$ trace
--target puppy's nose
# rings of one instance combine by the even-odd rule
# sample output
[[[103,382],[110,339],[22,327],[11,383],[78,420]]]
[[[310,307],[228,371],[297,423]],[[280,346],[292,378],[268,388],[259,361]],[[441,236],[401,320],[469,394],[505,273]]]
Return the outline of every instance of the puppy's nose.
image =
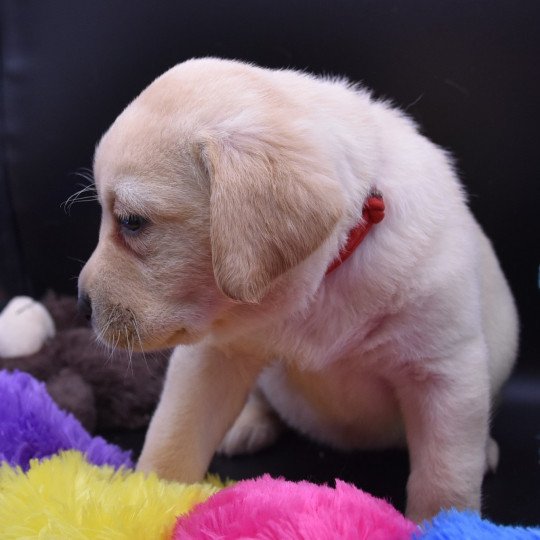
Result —
[[[91,300],[89,296],[86,292],[82,291],[79,294],[78,299],[77,306],[80,313],[89,321],[92,315],[92,305]]]

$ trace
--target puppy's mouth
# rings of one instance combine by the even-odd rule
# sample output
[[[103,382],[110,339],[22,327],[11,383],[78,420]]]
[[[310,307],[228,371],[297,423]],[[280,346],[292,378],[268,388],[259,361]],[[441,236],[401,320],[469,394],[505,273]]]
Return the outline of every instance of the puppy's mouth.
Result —
[[[189,344],[196,340],[187,330],[183,328],[166,335],[158,336],[148,336],[141,338],[135,330],[126,327],[122,330],[117,330],[111,329],[104,331],[97,331],[98,340],[110,348],[113,349],[119,348],[134,352],[147,352],[168,349],[180,344]]]
[[[114,329],[110,328],[104,331],[97,330],[96,333],[99,340],[111,349],[119,348],[134,352],[148,352],[171,348],[181,344],[187,344],[192,343],[197,340],[187,329],[183,328],[174,331],[168,334],[164,334],[159,336],[147,336],[141,337],[140,332],[133,328],[126,327],[122,329]]]
[[[170,348],[180,344],[188,344],[197,341],[197,334],[183,327],[166,332],[152,329],[150,331],[141,324],[132,310],[119,306],[110,307],[102,316],[93,317],[93,327],[98,340],[113,350],[117,348],[123,349],[133,352],[146,352]]]

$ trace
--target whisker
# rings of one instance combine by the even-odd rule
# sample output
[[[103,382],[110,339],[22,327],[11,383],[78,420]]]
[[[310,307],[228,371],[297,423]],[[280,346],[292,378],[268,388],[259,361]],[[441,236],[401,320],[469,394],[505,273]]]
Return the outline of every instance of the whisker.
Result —
[[[143,347],[141,338],[138,326],[138,322],[133,312],[131,312],[133,327],[135,331],[139,344],[141,351],[146,367],[148,373],[150,373],[150,369],[147,360]]]
[[[94,183],[93,171],[91,168],[87,167],[80,167],[79,170],[74,172],[73,174],[77,176],[79,176],[86,180],[90,183]]]
[[[106,322],[100,329],[98,333],[100,338],[105,342],[105,335],[112,323],[113,313],[111,312],[108,317]]]
[[[113,336],[113,341],[110,348],[110,353],[108,361],[108,364],[112,363],[113,357],[117,348],[117,346],[120,340],[120,333],[114,333]]]
[[[75,262],[79,263],[83,265],[86,264],[86,261],[83,260],[75,257],[69,256],[67,256],[67,260],[68,259]]]
[[[83,169],[72,174],[83,178],[88,184],[78,184],[82,188],[67,198],[61,205],[65,209],[66,213],[70,213],[72,205],[76,202],[92,202],[98,200],[97,191],[91,169]]]
[[[115,333],[113,333],[113,339],[111,344],[107,345],[108,341],[105,339],[105,335],[108,331],[113,321],[115,313],[114,307],[113,309],[109,311],[106,323],[101,327],[97,333],[96,342],[103,346],[104,352],[108,352],[108,358],[104,364],[108,366],[112,361],[114,354],[119,338],[115,342]]]
[[[134,375],[132,361],[132,355],[133,351],[131,347],[130,346],[130,341],[129,336],[128,329],[127,325],[124,325],[124,331],[126,338],[126,347],[128,354],[128,368],[130,369],[132,377]]]
[[[103,353],[108,355],[104,362],[105,366],[108,366],[110,362],[110,347],[105,344],[103,337],[104,335],[102,330],[98,330],[95,332],[94,341],[95,344]]]
[[[157,363],[159,359],[168,360],[169,360],[170,357],[172,353],[170,350],[158,350],[156,351],[155,352],[155,356],[151,357],[155,364],[156,363]],[[156,358],[157,355],[160,358]]]
[[[71,208],[75,202],[79,203],[86,202],[94,202],[98,200],[97,196],[80,197],[77,192],[71,196],[62,204],[64,207],[67,214],[70,215]]]

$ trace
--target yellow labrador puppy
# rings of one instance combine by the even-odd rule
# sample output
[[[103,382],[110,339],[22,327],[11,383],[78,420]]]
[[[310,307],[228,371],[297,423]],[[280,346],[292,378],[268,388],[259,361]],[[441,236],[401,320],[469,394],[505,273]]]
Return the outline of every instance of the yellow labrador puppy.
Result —
[[[382,448],[407,443],[410,454],[407,515],[416,520],[433,516],[441,507],[480,508],[483,472],[497,463],[497,446],[489,437],[490,405],[510,371],[516,355],[518,324],[513,300],[491,245],[467,207],[463,190],[446,153],[419,134],[413,122],[388,104],[374,101],[367,92],[340,80],[322,79],[291,71],[273,71],[238,62],[208,58],[181,63],[157,79],[124,110],[98,144],[94,168],[96,187],[103,213],[98,246],[80,276],[80,300],[101,339],[110,345],[145,350],[175,346],[161,400],[150,426],[138,468],[155,471],[163,478],[189,482],[201,480],[216,449],[229,453],[252,451],[274,441],[278,429],[271,410],[289,425],[318,440],[340,448]]]

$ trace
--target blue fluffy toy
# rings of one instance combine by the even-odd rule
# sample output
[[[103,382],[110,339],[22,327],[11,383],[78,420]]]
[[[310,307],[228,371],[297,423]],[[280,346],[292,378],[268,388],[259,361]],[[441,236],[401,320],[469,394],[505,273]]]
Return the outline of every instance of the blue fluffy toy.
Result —
[[[418,538],[418,540],[452,540],[456,539],[473,540],[529,540],[540,539],[540,529],[536,528],[527,528],[504,526],[496,525],[489,521],[482,519],[476,514],[472,512],[460,512],[453,510],[439,513],[430,523],[425,525],[424,532]]]

